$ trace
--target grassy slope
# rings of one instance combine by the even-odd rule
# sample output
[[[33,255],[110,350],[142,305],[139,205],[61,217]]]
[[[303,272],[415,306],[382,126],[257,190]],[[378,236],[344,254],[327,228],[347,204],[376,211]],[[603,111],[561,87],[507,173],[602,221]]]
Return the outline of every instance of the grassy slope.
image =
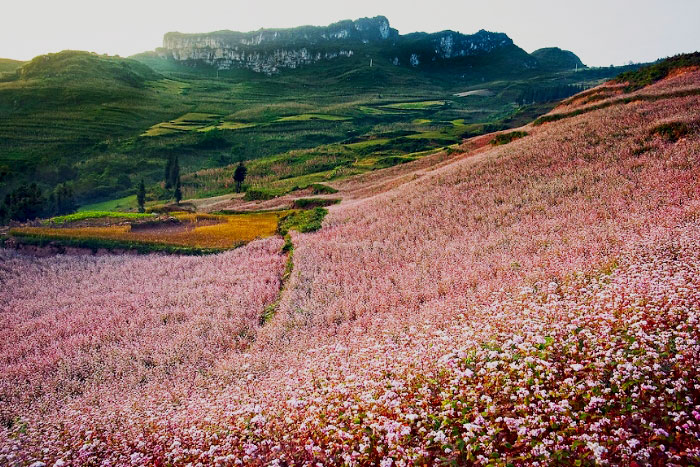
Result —
[[[468,125],[505,119],[519,109],[513,103],[524,89],[569,84],[593,84],[612,72],[591,70],[574,75],[569,72],[495,80],[495,70],[486,66],[482,74],[456,74],[454,69],[415,70],[391,65],[388,60],[377,57],[371,69],[364,57],[337,59],[268,77],[245,70],[221,72],[205,67],[187,68],[145,53],[136,57],[141,62],[68,51],[27,62],[14,79],[0,82],[0,167],[7,173],[0,195],[23,181],[37,181],[47,190],[64,181],[70,181],[81,204],[131,196],[141,176],[150,184],[159,181],[168,154],[178,154],[184,174],[203,169],[224,167],[240,158],[249,160],[272,157],[284,164],[291,151],[334,152],[336,144],[390,136],[392,148],[383,147],[376,157],[403,155],[456,143],[466,130],[480,131]],[[226,184],[201,188],[194,182],[187,187],[189,197],[231,191]],[[493,97],[454,97],[453,93],[486,87],[494,91]],[[193,112],[212,116],[204,122],[183,122],[181,117]],[[295,176],[306,176],[319,171],[318,166],[293,168]],[[420,108],[406,102],[447,101],[445,105]],[[417,141],[395,143],[399,131]],[[152,197],[168,196],[153,185]],[[461,134],[451,122],[461,119]],[[337,168],[338,164],[325,165],[321,171]],[[431,122],[420,126],[413,123],[417,119]],[[391,163],[387,158],[379,166]]]
[[[0,73],[13,72],[17,69],[22,66],[24,62],[16,60],[8,59],[4,59],[0,58]]]

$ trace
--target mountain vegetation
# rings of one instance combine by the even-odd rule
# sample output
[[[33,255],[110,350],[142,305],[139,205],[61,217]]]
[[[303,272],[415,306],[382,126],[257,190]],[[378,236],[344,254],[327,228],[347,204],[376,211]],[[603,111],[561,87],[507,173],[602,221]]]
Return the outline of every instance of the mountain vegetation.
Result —
[[[63,183],[70,187],[79,206],[123,198],[134,211],[139,181],[144,179],[149,199],[167,202],[174,193],[162,185],[164,167],[173,155],[179,157],[183,199],[232,193],[237,185],[225,176],[212,178],[212,173],[234,174],[236,160],[246,160],[249,173],[244,188],[272,197],[322,181],[400,163],[461,142],[464,137],[521,124],[550,109],[556,101],[619,73],[619,69],[580,69],[576,73],[567,61],[557,66],[539,67],[536,57],[519,50],[506,35],[481,31],[470,36],[452,32],[398,36],[383,18],[338,23],[326,29],[265,30],[255,33],[218,32],[200,37],[255,42],[257,37],[277,36],[276,42],[252,44],[259,52],[286,44],[292,49],[330,46],[356,52],[279,69],[269,74],[205,59],[191,60],[177,53],[198,53],[198,47],[163,49],[126,59],[70,50],[38,57],[0,78],[0,198],[31,182],[47,194]],[[310,33],[340,35],[321,44],[305,41]],[[189,40],[189,36],[168,34],[164,45]],[[410,63],[413,53],[419,57],[415,66]],[[473,46],[479,53],[466,53]]]

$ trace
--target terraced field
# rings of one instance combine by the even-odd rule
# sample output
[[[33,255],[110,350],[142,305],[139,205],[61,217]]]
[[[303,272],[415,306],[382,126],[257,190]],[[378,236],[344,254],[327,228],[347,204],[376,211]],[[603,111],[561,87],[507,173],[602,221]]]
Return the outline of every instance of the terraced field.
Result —
[[[280,219],[291,213],[283,211],[231,215],[176,213],[155,218],[151,214],[140,215],[113,213],[87,213],[55,219],[42,227],[27,226],[10,229],[10,235],[25,243],[49,243],[53,241],[73,246],[120,248],[143,247],[149,245],[160,247],[184,247],[196,251],[218,251],[234,248],[259,238],[266,238],[276,234]],[[133,222],[137,220],[145,222]]]

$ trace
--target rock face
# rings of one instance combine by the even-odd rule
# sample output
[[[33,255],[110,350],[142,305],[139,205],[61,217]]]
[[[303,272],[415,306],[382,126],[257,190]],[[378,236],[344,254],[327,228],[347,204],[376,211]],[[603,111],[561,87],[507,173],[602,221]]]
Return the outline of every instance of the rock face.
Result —
[[[290,29],[264,29],[254,32],[245,33],[230,31],[224,31],[202,34],[183,34],[175,32],[167,33],[164,38],[163,48],[158,50],[160,56],[180,61],[203,62],[221,69],[228,69],[238,67],[271,74],[285,68],[293,69],[303,65],[341,57],[351,57],[356,53],[354,49],[368,44],[392,41],[399,37],[397,30],[391,28],[387,19],[381,16],[373,18],[364,18],[353,21],[342,21],[326,27],[307,26]]]
[[[289,29],[265,29],[247,33],[224,31],[202,34],[166,33],[162,48],[156,50],[161,57],[194,66],[203,64],[220,69],[245,68],[258,72],[272,74],[284,69],[291,69],[325,60],[342,58],[371,56],[375,59],[384,58],[394,66],[420,67],[438,63],[489,54],[501,50],[517,49],[521,53],[522,66],[529,68],[537,65],[537,61],[515,46],[507,35],[482,30],[472,35],[466,35],[451,31],[445,31],[433,34],[417,33],[400,36],[396,29],[391,28],[387,17],[377,17],[343,21],[324,27],[307,26]]]

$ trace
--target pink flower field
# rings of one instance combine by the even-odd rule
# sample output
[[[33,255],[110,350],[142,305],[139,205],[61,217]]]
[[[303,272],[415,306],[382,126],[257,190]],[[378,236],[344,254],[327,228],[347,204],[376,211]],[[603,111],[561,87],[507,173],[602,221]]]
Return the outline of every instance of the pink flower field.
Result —
[[[293,272],[282,288],[285,261],[280,238],[257,241],[232,252],[196,258],[167,256],[61,256],[39,259],[4,251],[0,253],[0,364],[3,370],[0,391],[0,464],[43,466],[92,465],[349,465],[407,466],[412,465],[698,465],[700,461],[700,95],[694,94],[617,104],[528,129],[529,136],[505,145],[457,158],[381,192],[333,206],[319,233],[294,234]],[[700,72],[691,72],[657,85],[665,91],[700,89]],[[683,123],[689,132],[674,141],[655,131],[661,124]],[[262,326],[259,317],[279,297],[274,317]]]

